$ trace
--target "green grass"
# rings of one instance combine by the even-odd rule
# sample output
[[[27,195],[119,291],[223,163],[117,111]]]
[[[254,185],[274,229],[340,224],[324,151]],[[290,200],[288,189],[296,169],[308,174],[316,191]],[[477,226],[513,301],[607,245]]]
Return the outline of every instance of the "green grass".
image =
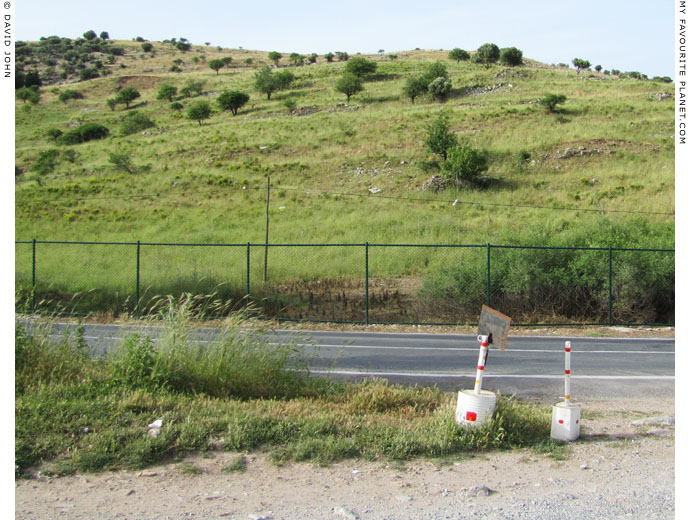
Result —
[[[673,247],[674,219],[673,100],[658,101],[657,94],[673,92],[673,85],[566,70],[527,60],[525,66],[513,68],[452,62],[443,51],[404,51],[395,62],[380,56],[366,56],[378,63],[377,76],[345,107],[345,98],[333,89],[346,63],[327,63],[321,56],[315,65],[289,68],[297,78],[290,91],[276,92],[270,99],[253,90],[254,72],[268,62],[266,52],[196,47],[186,54],[154,41],[155,54],[142,53],[138,42],[115,42],[127,51],[111,67],[112,75],[68,86],[84,93],[84,99],[60,102],[57,94],[43,87],[40,105],[30,107],[17,100],[15,161],[22,173],[17,177],[15,234],[18,239],[214,243],[264,243],[266,176],[271,176],[270,243],[337,243],[520,244],[539,238],[542,244],[572,245],[572,229],[598,237],[588,245],[609,246],[598,230],[606,224],[624,231],[635,211],[644,223],[645,234],[629,235],[625,247]],[[82,292],[85,309],[132,310],[134,253],[125,246],[92,246],[73,249],[53,245],[40,247],[38,278],[43,298],[57,300]],[[147,295],[179,294],[177,287],[201,294],[217,290],[222,283],[229,298],[242,293],[245,260],[241,249],[229,251],[143,249],[142,282]],[[434,159],[423,144],[427,126],[443,111],[460,143],[488,151],[492,188],[452,188],[439,193],[422,190],[423,183],[439,172],[426,166]],[[361,254],[334,250],[277,250],[271,261],[271,278],[277,283],[362,276]],[[237,116],[216,111],[203,125],[185,119],[156,97],[159,86],[167,82],[181,88],[190,80],[202,81],[210,102],[226,88],[248,91],[252,98]],[[437,59],[446,63],[454,91],[444,105],[421,97],[413,104],[401,94],[404,81]],[[142,92],[131,108],[154,121],[157,127],[123,137],[117,130],[130,112],[121,107],[111,112],[104,101],[130,85]],[[427,277],[429,257],[408,253],[378,260],[376,276],[389,280]],[[45,132],[87,122],[105,125],[112,130],[109,138],[68,147],[55,144]],[[535,102],[549,91],[568,97],[558,114],[549,114]],[[17,247],[17,281],[24,289],[30,281],[26,247]],[[112,153],[129,153],[136,168],[134,175],[118,170],[107,160]],[[193,56],[233,57],[232,65],[218,74]],[[40,154],[54,148],[61,152],[51,173],[36,171]],[[313,115],[289,116],[282,101],[295,98],[298,109],[314,109]],[[181,74],[167,71],[177,57],[184,61]],[[255,281],[262,277],[258,254],[252,265]],[[568,147],[578,152],[573,158],[559,159]],[[529,161],[517,161],[522,151],[531,154]],[[368,192],[374,186],[382,190],[378,196]],[[194,98],[179,100],[188,106]],[[536,313],[548,317],[547,308]]]
[[[180,305],[170,305],[168,320],[162,315],[167,333],[157,348],[149,348],[145,339],[129,339],[114,357],[92,359],[78,341],[51,343],[44,338],[27,336],[19,327],[16,332],[15,364],[15,457],[18,475],[23,475],[42,464],[55,475],[123,468],[138,468],[183,457],[187,453],[211,450],[213,440],[224,439],[223,449],[239,454],[257,450],[267,452],[276,465],[295,460],[326,464],[345,458],[404,460],[416,457],[446,459],[472,452],[533,446],[548,450],[557,448],[549,439],[550,410],[500,396],[493,419],[479,429],[463,429],[454,422],[455,396],[434,388],[393,386],[382,380],[347,384],[339,384],[308,376],[307,370],[294,371],[294,363],[287,364],[283,349],[267,346],[259,336],[222,340],[207,347],[205,352],[185,343],[188,311]],[[154,438],[147,435],[147,424],[161,418],[160,434]],[[242,456],[228,464],[226,471],[241,471],[245,460]],[[194,468],[180,467],[180,471],[193,472]],[[235,332],[240,322],[228,326]]]

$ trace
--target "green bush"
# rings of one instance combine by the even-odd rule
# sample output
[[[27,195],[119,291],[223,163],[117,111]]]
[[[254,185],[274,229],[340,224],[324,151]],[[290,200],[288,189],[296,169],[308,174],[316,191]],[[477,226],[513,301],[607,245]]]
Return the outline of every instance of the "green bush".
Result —
[[[360,57],[355,57],[350,59],[346,65],[344,70],[359,77],[363,77],[367,75],[375,72],[377,68],[377,63],[373,61]]]
[[[488,169],[488,155],[484,152],[478,151],[468,146],[452,147],[448,152],[447,159],[442,165],[441,170],[444,176],[453,180],[471,182],[475,181],[484,172]]]
[[[78,144],[89,141],[99,139],[103,139],[109,135],[109,131],[107,127],[94,123],[87,123],[71,130],[65,133],[57,139],[58,143],[69,145]]]
[[[83,99],[84,97],[82,93],[78,91],[74,90],[66,90],[59,93],[58,100],[65,103],[69,100],[76,99]]]
[[[248,94],[238,91],[226,91],[218,96],[217,103],[222,110],[230,110],[235,115],[237,115],[238,110],[248,102],[250,98]]]
[[[41,152],[40,152],[38,157],[32,168],[36,172],[41,175],[52,173],[55,167],[58,158],[60,153],[58,149],[53,149]]]
[[[145,114],[133,110],[124,117],[120,124],[120,134],[124,136],[133,134],[155,126],[155,123]]]
[[[430,82],[428,86],[428,91],[432,98],[437,100],[444,101],[451,92],[452,90],[452,84],[451,80],[442,77],[438,77]]]
[[[430,151],[435,154],[441,155],[445,161],[449,151],[457,145],[457,138],[455,134],[450,131],[449,126],[448,118],[446,114],[440,114],[434,122],[427,127],[427,135],[425,143]]]
[[[500,50],[500,62],[505,65],[514,66],[518,66],[523,64],[523,54],[520,50],[515,47],[505,48]]]

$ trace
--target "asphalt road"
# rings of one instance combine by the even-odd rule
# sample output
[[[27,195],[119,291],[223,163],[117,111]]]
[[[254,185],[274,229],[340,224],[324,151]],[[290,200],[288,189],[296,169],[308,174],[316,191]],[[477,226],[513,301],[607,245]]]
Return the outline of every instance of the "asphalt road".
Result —
[[[507,395],[514,394],[524,398],[555,400],[563,393],[564,341],[571,341],[571,394],[575,401],[596,398],[673,397],[675,384],[675,339],[665,339],[551,337],[509,336],[506,350],[490,349],[483,380],[483,388]],[[311,361],[311,373],[343,380],[356,380],[364,378],[384,378],[393,383],[427,385],[453,391],[474,387],[479,346],[476,336],[470,335],[344,332],[296,332],[279,330],[267,333],[270,344],[293,342]],[[126,337],[134,333],[149,336],[155,342],[163,329],[151,326],[84,324],[84,337],[95,355],[102,355],[118,347]],[[191,334],[192,339],[202,344],[218,340],[219,328],[197,328]],[[76,324],[52,323],[46,333],[55,338],[76,334]],[[32,329],[38,325],[33,323],[27,328]]]

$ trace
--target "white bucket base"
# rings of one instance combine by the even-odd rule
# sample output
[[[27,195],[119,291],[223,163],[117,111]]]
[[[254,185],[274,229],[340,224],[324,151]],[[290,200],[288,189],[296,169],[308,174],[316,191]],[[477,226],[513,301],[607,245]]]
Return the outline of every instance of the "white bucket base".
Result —
[[[484,390],[478,395],[472,390],[463,390],[458,393],[458,401],[456,411],[456,423],[462,426],[467,426],[478,427],[487,422],[494,412],[497,397],[495,393]]]
[[[571,404],[564,402],[560,402],[553,406],[552,415],[551,434],[551,438],[555,440],[568,441],[573,441],[578,439],[580,435],[581,404]]]

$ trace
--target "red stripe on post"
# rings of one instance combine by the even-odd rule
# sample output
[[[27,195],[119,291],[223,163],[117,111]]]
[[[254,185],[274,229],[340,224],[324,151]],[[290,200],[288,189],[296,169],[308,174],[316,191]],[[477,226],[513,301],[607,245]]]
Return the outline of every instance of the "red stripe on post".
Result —
[[[485,367],[483,366],[478,366],[477,369],[480,370],[484,370]]]
[[[568,375],[572,372],[569,370],[565,370],[565,374]]]
[[[567,347],[565,348],[565,352],[571,352],[571,348]]]
[[[559,424],[563,424],[565,422],[562,420],[563,419],[559,420],[558,421]]]

